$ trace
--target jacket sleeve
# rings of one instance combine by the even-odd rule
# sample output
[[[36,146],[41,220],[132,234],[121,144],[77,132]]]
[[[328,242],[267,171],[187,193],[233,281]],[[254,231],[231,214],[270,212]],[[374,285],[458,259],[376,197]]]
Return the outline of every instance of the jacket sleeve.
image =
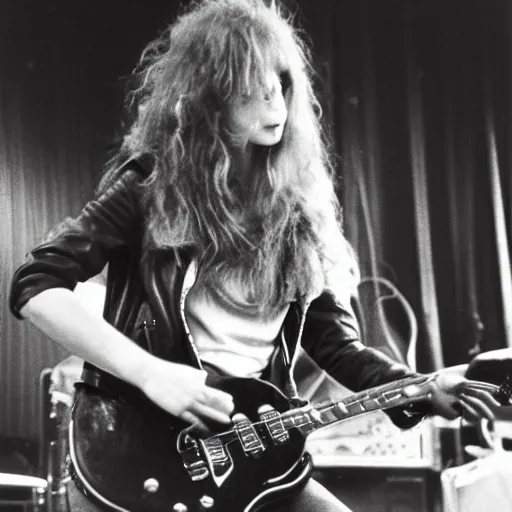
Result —
[[[9,301],[10,309],[17,318],[22,318],[20,310],[30,299],[46,289],[61,287],[73,290],[78,282],[82,282],[99,273],[108,261],[111,252],[133,243],[135,235],[139,233],[143,220],[140,203],[140,184],[145,177],[138,171],[127,169],[105,192],[96,199],[88,202],[78,217],[66,220],[56,228],[50,238],[32,250],[28,259],[15,273],[12,280]]]
[[[330,291],[326,291],[312,302],[308,311],[304,327],[302,344],[305,350],[319,366],[325,370],[335,379],[343,385],[354,391],[358,391],[389,382],[408,376],[418,375],[406,366],[395,362],[390,358],[378,350],[364,346],[360,339],[358,322],[351,307],[342,305]],[[428,411],[428,407],[417,407],[407,408],[396,408],[386,411],[394,423],[401,428],[408,428],[416,424]]]

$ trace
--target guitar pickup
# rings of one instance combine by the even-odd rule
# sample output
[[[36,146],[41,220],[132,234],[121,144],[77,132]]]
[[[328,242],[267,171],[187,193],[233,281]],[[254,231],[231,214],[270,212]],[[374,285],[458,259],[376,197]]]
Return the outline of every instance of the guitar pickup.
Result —
[[[248,455],[257,456],[266,449],[251,422],[244,415],[242,419],[236,420],[234,419],[234,428],[236,432],[243,449],[244,453]]]
[[[285,443],[289,440],[290,437],[288,431],[285,429],[280,413],[274,409],[260,413],[260,419],[265,423],[270,436],[275,444],[277,445]]]
[[[202,441],[202,445],[207,455],[209,462],[211,463],[215,470],[223,468],[225,466],[229,465],[230,461],[230,458],[221,439],[213,437]]]

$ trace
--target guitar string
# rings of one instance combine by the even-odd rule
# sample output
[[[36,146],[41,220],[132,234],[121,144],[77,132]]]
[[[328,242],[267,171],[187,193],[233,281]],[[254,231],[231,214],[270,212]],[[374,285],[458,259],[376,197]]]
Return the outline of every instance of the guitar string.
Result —
[[[392,391],[415,384],[425,380],[425,377],[402,379],[393,383],[395,385],[386,384],[357,393],[349,397],[352,401],[344,403],[344,399],[334,402],[328,402],[324,405],[318,404],[313,405],[302,413],[307,419],[309,411],[321,409],[324,412],[338,406],[341,402],[345,407],[349,407],[360,402],[362,398],[371,399],[371,395],[382,394],[384,389],[388,388]],[[496,393],[503,388],[493,384],[477,381],[468,381],[465,388],[472,388],[476,390],[482,390]],[[271,418],[249,423],[253,427],[267,426],[270,423],[279,420],[283,421],[288,417],[293,417],[297,413],[293,410],[280,413],[278,417]],[[206,438],[206,440],[215,439],[219,439],[226,436],[237,438],[237,432],[234,428]],[[284,429],[289,430],[293,428],[298,428],[315,423],[308,418],[305,424],[293,425]],[[356,416],[354,415],[345,418],[340,418],[332,423]],[[505,388],[504,392],[510,395],[512,391]],[[397,386],[396,383],[405,384]]]

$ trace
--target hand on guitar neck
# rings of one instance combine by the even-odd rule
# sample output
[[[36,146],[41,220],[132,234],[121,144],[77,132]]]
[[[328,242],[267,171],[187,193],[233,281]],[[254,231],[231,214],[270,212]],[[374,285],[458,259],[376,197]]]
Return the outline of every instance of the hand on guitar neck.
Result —
[[[471,381],[463,376],[468,365],[460,365],[455,367],[447,368],[435,373],[435,377],[428,384],[430,405],[433,414],[452,420],[462,415],[467,421],[476,422],[482,419],[494,420],[496,409],[501,405],[488,390],[471,385]],[[416,390],[413,388],[407,391],[412,399]]]

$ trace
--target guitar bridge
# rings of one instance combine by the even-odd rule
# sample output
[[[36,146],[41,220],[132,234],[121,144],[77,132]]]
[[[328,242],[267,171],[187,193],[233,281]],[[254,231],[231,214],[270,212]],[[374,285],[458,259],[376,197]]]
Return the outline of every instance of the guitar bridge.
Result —
[[[211,437],[200,441],[204,453],[213,479],[217,486],[220,487],[232,471],[234,466],[230,456],[222,440],[215,437]]]
[[[188,473],[192,481],[199,481],[203,480],[209,476],[209,472],[205,462],[201,460],[202,461],[189,462],[184,460],[184,466]]]
[[[221,470],[230,463],[230,458],[221,439],[213,437],[201,441],[204,450],[209,461],[214,468],[217,474],[217,469]]]
[[[188,432],[182,432],[178,438],[178,451],[182,458],[183,464],[192,481],[201,481],[208,477],[210,473],[206,462],[200,452],[198,443]]]

